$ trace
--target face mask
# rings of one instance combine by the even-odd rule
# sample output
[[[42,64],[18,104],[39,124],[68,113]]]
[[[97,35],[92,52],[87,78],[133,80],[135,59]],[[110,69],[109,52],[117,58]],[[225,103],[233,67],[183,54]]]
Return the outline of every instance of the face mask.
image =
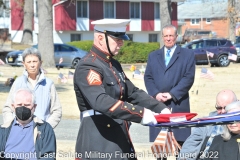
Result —
[[[14,110],[16,110],[16,114],[17,118],[23,121],[24,121],[28,120],[31,116],[31,110],[28,108],[24,106],[20,106],[22,107],[18,107]]]

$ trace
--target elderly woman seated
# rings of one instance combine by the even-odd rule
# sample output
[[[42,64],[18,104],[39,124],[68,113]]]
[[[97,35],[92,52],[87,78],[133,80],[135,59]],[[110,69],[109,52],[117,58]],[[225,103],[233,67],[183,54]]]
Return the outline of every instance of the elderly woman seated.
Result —
[[[214,138],[212,143],[208,151],[209,152],[205,154],[205,160],[213,160],[211,159],[218,160],[236,160],[240,159],[240,122],[236,122],[232,124],[223,125],[223,130],[222,134],[215,137]],[[236,112],[240,111],[240,101],[236,101],[226,106],[226,109],[227,113]]]

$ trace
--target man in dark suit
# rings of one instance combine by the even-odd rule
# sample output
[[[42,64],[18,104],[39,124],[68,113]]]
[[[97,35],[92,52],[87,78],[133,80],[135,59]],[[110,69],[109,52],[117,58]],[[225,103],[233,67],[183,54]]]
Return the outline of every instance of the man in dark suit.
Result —
[[[192,85],[194,81],[195,71],[195,62],[194,53],[188,49],[182,48],[176,44],[177,35],[177,31],[175,27],[171,25],[167,25],[162,29],[162,34],[164,45],[161,49],[154,51],[149,54],[147,65],[144,77],[145,85],[149,95],[150,95],[159,101],[164,102],[172,111],[172,113],[183,112],[190,112],[189,96],[188,92]],[[173,131],[176,139],[180,145],[183,143],[190,134],[191,130],[189,129],[174,129]],[[150,127],[150,141],[154,141],[160,130],[159,128]]]

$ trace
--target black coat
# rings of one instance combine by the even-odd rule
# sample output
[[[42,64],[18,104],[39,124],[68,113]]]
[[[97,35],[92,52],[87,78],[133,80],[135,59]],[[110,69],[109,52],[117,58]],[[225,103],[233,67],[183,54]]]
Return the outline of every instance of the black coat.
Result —
[[[89,54],[80,61],[76,69],[74,76],[74,87],[79,108],[81,112],[92,109],[98,112],[102,113],[102,115],[96,115],[83,118],[79,131],[76,144],[76,152],[80,154],[84,160],[88,156],[90,152],[97,151],[99,154],[94,154],[97,156],[102,153],[112,153],[112,159],[135,159],[135,157],[131,158],[127,157],[121,153],[134,153],[134,149],[128,132],[129,126],[128,120],[129,121],[140,123],[144,113],[144,107],[151,109],[152,111],[159,112],[166,107],[163,103],[160,103],[151,97],[145,92],[135,87],[132,83],[126,76],[119,62],[114,59],[106,53],[101,52],[100,50],[93,46]],[[111,157],[104,158],[99,156],[103,160]]]
[[[232,134],[232,136],[230,140],[226,141],[225,142],[221,136],[222,135],[215,136],[206,156],[208,156],[203,160],[240,160],[240,144],[238,144],[237,139],[240,139],[240,135],[238,135]]]
[[[34,137],[28,141],[34,140],[36,156],[37,159],[46,160],[56,160],[56,139],[54,131],[50,124],[42,120],[35,116],[34,115],[33,122],[34,122],[33,133]],[[9,121],[0,126],[0,160],[5,160],[4,155],[6,144],[9,137],[14,120],[10,121]],[[11,159],[8,156],[6,159],[8,158]],[[19,133],[14,133],[17,134],[21,134]],[[32,156],[35,156],[33,155],[29,154]]]
[[[165,65],[164,51],[164,47],[149,54],[147,65],[144,77],[145,85],[148,92],[151,96],[155,97],[158,93],[163,92],[168,92],[172,95],[173,99],[166,101],[165,104],[170,108],[171,108],[173,113],[182,112],[190,112],[189,96],[188,92],[193,84],[194,80],[195,72],[195,59],[194,54],[191,50],[183,48],[177,46],[175,50],[167,67]],[[176,140],[181,141],[185,141],[190,134],[190,129],[183,129],[179,130],[173,129]],[[159,132],[159,129],[153,128],[152,133],[154,134],[150,135],[150,140],[154,140]],[[154,132],[155,129],[155,134]]]

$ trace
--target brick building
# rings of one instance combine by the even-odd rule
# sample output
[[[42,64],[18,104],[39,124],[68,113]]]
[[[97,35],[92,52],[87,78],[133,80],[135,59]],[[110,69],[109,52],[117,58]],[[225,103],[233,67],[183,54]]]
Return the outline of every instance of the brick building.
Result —
[[[180,34],[184,34],[185,30],[188,29],[199,29],[210,30],[216,33],[218,37],[222,37],[227,38],[229,34],[228,29],[227,11],[227,7],[228,5],[226,1],[222,2],[214,3],[214,1],[209,1],[211,2],[201,3],[182,3],[184,4],[178,6],[178,17],[179,25],[178,30]]]

